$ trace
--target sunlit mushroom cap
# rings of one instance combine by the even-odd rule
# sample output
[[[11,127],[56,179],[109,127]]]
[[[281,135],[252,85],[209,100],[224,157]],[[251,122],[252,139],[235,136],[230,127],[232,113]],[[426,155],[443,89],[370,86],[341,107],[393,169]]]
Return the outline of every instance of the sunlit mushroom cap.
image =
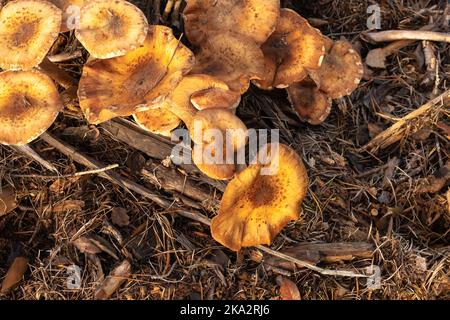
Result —
[[[234,0],[188,0],[183,13],[184,17],[186,34],[191,43],[195,45],[202,45],[212,32],[218,32],[222,33],[233,32],[243,35],[246,35],[259,45],[265,42],[270,35],[275,29],[279,15],[280,7],[280,0],[242,0],[238,1]]]
[[[28,143],[39,137],[43,133],[52,125],[63,105],[54,82],[47,76],[35,70],[31,71],[7,71],[0,73],[0,143],[10,145],[23,145]]]
[[[266,68],[264,62],[264,55],[258,45],[250,39],[238,34],[229,33],[225,34],[216,34],[211,36],[204,44],[196,57],[198,62],[191,72],[201,74],[207,74],[215,77],[223,81],[229,86],[230,90],[240,93],[244,93],[248,89],[250,80],[255,79],[264,79],[266,72]]]
[[[181,121],[180,119],[166,108],[162,106],[162,107],[153,108],[145,111],[139,112],[133,115],[133,117],[138,125],[144,129],[153,133],[159,134],[164,136],[171,137],[171,132],[180,125]]]
[[[241,95],[233,91],[227,89],[213,88],[205,89],[192,94],[191,98],[191,102],[197,110],[214,109],[233,109],[237,108],[241,100]]]
[[[78,39],[91,55],[97,58],[103,59],[121,56],[143,44],[146,38],[148,26],[147,20],[143,12],[134,5],[126,1],[120,0],[97,0],[87,3],[81,10],[80,21],[76,31],[76,36]]]
[[[303,80],[307,75],[309,70],[314,70],[319,68],[322,62],[325,53],[324,40],[320,32],[314,28],[302,17],[292,10],[288,9],[281,9],[280,19],[276,29],[266,42],[261,47],[264,53],[267,72],[265,79],[262,81],[254,81],[255,84],[264,89],[279,88],[285,88],[291,84]]]
[[[261,163],[251,165],[239,173],[231,180],[226,189],[222,199],[218,215],[212,219],[211,226],[212,235],[215,240],[232,250],[238,251],[243,247],[265,244],[270,244],[274,238],[288,222],[299,218],[302,202],[306,194],[308,183],[307,172],[301,159],[295,151],[283,144],[269,144],[270,155],[266,166]],[[263,148],[258,154],[267,153]],[[263,170],[272,167],[267,171]]]
[[[211,178],[219,180],[228,180],[232,178],[236,170],[236,167],[234,163],[234,152],[231,150],[229,150],[232,161],[227,161],[227,154],[225,144],[222,149],[222,153],[216,154],[217,147],[213,144],[205,144],[203,145],[195,145],[192,151],[192,158],[195,165],[206,175]]]
[[[74,29],[79,21],[79,15],[82,7],[91,0],[47,0],[55,5],[62,10],[62,21],[61,28],[60,32],[66,32]]]
[[[334,45],[324,59],[320,69],[310,72],[311,77],[322,91],[326,92],[333,100],[351,94],[358,86],[363,76],[364,71],[361,58],[348,41],[341,40],[334,43]]]
[[[247,128],[243,122],[229,110],[223,109],[206,109],[196,113],[189,128],[190,134],[193,141],[198,144],[208,144],[215,143],[221,146],[228,142],[232,150],[236,151],[245,146],[247,141]]]
[[[0,68],[7,70],[28,70],[38,65],[44,58],[50,49],[58,35],[60,30],[62,11],[52,4],[45,1],[33,0],[15,0],[7,3],[0,11]]]
[[[189,72],[194,63],[194,57],[191,51],[180,43],[173,35],[170,28],[162,26],[150,26],[146,40],[141,47],[130,52],[124,56],[103,60],[94,60],[86,64],[83,69],[83,73],[80,81],[78,93],[81,108],[90,123],[97,124],[118,116],[127,116],[150,108],[146,106],[160,103],[168,97],[184,76]]]
[[[287,88],[288,96],[290,102],[293,108],[301,119],[313,125],[317,125],[323,122],[327,118],[331,111],[332,103],[332,99],[326,94],[318,89],[314,82],[309,79],[298,83],[293,84]]]

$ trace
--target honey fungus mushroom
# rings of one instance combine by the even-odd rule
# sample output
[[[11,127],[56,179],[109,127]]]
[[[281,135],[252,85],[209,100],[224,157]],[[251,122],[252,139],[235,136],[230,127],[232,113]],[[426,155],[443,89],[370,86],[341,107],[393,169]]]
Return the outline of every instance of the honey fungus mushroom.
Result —
[[[193,162],[198,168],[202,172],[209,177],[214,179],[221,180],[227,180],[231,179],[234,175],[236,170],[236,166],[234,163],[234,150],[228,150],[228,152],[232,152],[231,157],[232,161],[230,162],[227,161],[227,149],[224,144],[218,148],[214,142],[207,144],[195,144],[192,151],[192,156]],[[222,153],[218,153],[219,150]]]
[[[80,12],[82,7],[90,1],[93,0],[46,0],[52,3],[59,8],[62,12],[62,21],[61,28],[60,32],[66,32],[75,29],[76,25],[79,21],[78,22]]]
[[[29,70],[41,63],[53,44],[57,37],[61,26],[62,14],[61,10],[49,2],[37,0],[15,0],[7,3],[0,11],[0,68],[7,70]]]
[[[247,35],[249,39],[259,45],[265,42],[275,28],[278,20],[280,8],[280,0],[219,0],[188,0],[183,13],[185,25],[186,35],[189,40],[192,44],[201,46],[207,39],[211,33],[217,32],[221,33],[234,32],[241,35]]]
[[[36,139],[52,125],[63,105],[54,82],[47,76],[36,70],[29,71],[5,71],[0,73],[0,143],[8,145],[24,145]]]
[[[76,29],[76,37],[94,58],[105,59],[121,56],[143,44],[146,38],[148,26],[148,22],[143,12],[134,5],[126,1],[120,0],[97,0],[86,3],[81,9],[79,25]]]
[[[225,82],[232,91],[242,94],[249,88],[250,80],[255,79],[264,79],[266,72],[266,68],[264,62],[264,55],[259,46],[250,39],[245,36],[233,33],[225,33],[227,34],[218,33],[209,37],[196,56],[197,62],[191,73],[211,75]]]
[[[302,120],[314,125],[320,124],[327,118],[331,111],[332,103],[332,99],[325,93],[321,91],[311,79],[306,79],[301,82],[295,83],[287,88],[288,96],[290,103],[295,111]]]
[[[162,106],[158,107],[155,107],[151,109],[133,114],[133,118],[140,127],[147,131],[169,137],[171,137],[171,132],[180,125],[181,121],[178,117],[166,108]]]
[[[306,194],[308,183],[307,173],[302,161],[296,152],[287,146],[280,144],[268,144],[269,155],[268,160],[253,164],[237,174],[229,183],[223,195],[218,215],[212,219],[211,226],[212,235],[214,239],[231,250],[238,251],[243,247],[253,246],[263,244],[270,244],[275,237],[284,227],[290,221],[299,219],[301,204]],[[260,159],[262,155],[267,153],[264,147],[259,153]]]
[[[292,10],[288,9],[281,9],[280,18],[277,26],[274,32],[265,43],[261,47],[264,53],[267,72],[264,80],[258,80],[252,81],[262,89],[285,88],[291,84],[303,80],[308,75],[308,71],[318,69],[321,65],[325,52],[325,44],[324,39],[320,32],[314,28],[302,17]]]
[[[81,108],[90,123],[97,124],[118,116],[128,116],[140,111],[148,109],[153,105],[161,103],[169,96],[185,74],[189,72],[195,61],[194,56],[190,50],[184,46],[174,37],[170,28],[163,26],[150,26],[146,40],[142,46],[130,52],[123,56],[104,60],[93,60],[84,66],[79,85],[78,94]]]
[[[337,99],[350,94],[357,88],[363,76],[364,71],[362,61],[360,56],[349,42],[344,40],[340,40],[335,42],[329,51],[326,55],[320,68],[317,70],[310,72],[310,76],[316,83],[320,90],[328,94],[333,99]]]
[[[241,95],[233,91],[227,89],[217,88],[211,88],[209,89],[204,89],[194,93],[191,96],[191,102],[197,110],[214,109],[228,109],[233,110],[237,108],[241,100]]]

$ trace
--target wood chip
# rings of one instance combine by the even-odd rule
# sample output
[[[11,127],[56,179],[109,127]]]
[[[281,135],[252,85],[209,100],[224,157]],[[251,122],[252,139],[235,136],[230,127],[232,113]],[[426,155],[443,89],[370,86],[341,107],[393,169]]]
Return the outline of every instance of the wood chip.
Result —
[[[130,219],[127,213],[127,210],[123,208],[113,208],[111,214],[111,219],[113,223],[114,224],[120,227],[128,226],[130,222]]]
[[[277,283],[280,287],[280,296],[282,300],[301,300],[301,296],[298,288],[296,284],[292,281],[282,276],[278,276],[276,279]]]
[[[122,284],[127,280],[131,273],[131,263],[127,260],[125,260],[111,272],[100,285],[97,289],[94,295],[95,299],[104,300],[110,298],[113,293],[117,291]]]
[[[0,294],[6,294],[17,285],[19,284],[28,268],[28,259],[20,256],[15,258],[13,262],[9,268],[5,277],[2,283]]]
[[[7,188],[2,188],[0,191],[0,217],[7,214],[16,208],[17,206],[16,196],[14,191],[12,188],[6,187]]]
[[[90,238],[86,237],[82,237],[78,238],[72,242],[75,246],[81,253],[85,253],[96,254],[101,252],[102,251]]]
[[[85,205],[85,202],[80,200],[65,200],[53,206],[52,211],[56,213],[60,213],[70,211],[82,211]]]

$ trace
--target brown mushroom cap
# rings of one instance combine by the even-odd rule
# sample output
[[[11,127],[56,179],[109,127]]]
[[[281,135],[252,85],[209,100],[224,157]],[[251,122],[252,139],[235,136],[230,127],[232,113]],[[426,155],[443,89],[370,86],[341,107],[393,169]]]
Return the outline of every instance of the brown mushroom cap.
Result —
[[[133,117],[137,124],[145,130],[158,134],[169,137],[171,137],[171,132],[180,125],[181,121],[180,119],[166,108],[164,107],[157,107],[144,111],[133,114]]]
[[[256,43],[260,45],[265,42],[270,35],[275,29],[279,15],[280,7],[280,0],[219,0],[188,0],[183,13],[185,24],[186,36],[192,44],[201,46],[213,31],[222,33],[233,32],[242,35],[246,35]]]
[[[217,88],[211,88],[198,91],[191,95],[191,102],[197,110],[214,109],[233,109],[237,108],[241,100],[241,95],[233,91]]]
[[[35,70],[30,71],[6,71],[0,73],[0,143],[10,145],[24,145],[34,140],[47,130],[53,123],[63,106],[62,102],[55,84],[49,77]]]
[[[148,26],[147,20],[143,12],[133,4],[123,0],[95,0],[86,4],[81,10],[79,26],[76,30],[76,36],[78,39],[91,55],[97,58],[104,59],[121,56],[143,44],[146,38]]]
[[[205,145],[195,145],[192,151],[192,158],[195,165],[206,175],[211,178],[219,180],[228,180],[232,178],[236,170],[236,167],[234,163],[227,163],[226,158],[226,148],[224,147],[221,155],[216,153],[216,147],[212,144],[207,144]],[[234,158],[234,151],[233,156]]]
[[[229,110],[223,109],[205,109],[207,110],[198,111],[192,120],[192,124],[189,128],[190,134],[193,141],[198,144],[208,145],[215,142],[215,137],[210,135],[210,130],[219,130],[222,135],[222,142],[225,143],[226,139],[230,144],[233,150],[236,151],[245,146],[247,141],[247,128],[243,122]]]
[[[238,34],[228,33],[224,34],[219,34],[211,35],[205,43],[196,57],[198,62],[192,71],[193,73],[206,74],[213,76],[223,81],[229,86],[230,90],[240,93],[247,91],[251,79],[264,79],[266,72],[263,53],[257,44],[250,39]]]
[[[52,3],[59,8],[62,12],[62,21],[61,28],[60,32],[66,32],[75,28],[75,25],[72,26],[71,24],[75,24],[77,18],[80,18],[75,16],[78,12],[75,10],[81,10],[81,8],[91,0],[46,0]]]
[[[348,41],[340,40],[335,43],[329,52],[325,57],[320,69],[310,72],[310,76],[316,83],[320,89],[326,93],[333,99],[337,99],[350,94],[357,88],[362,78],[364,71],[362,61],[360,56]]]
[[[191,51],[184,46],[174,37],[170,28],[163,26],[150,26],[146,40],[141,47],[130,52],[123,56],[105,60],[94,60],[85,65],[79,85],[78,94],[81,108],[90,123],[97,124],[118,116],[126,116],[151,108],[147,106],[159,103],[165,100],[193,65],[195,60]]]
[[[33,0],[15,0],[7,3],[0,12],[0,68],[7,70],[29,70],[41,63],[53,44],[58,35],[60,29],[62,16],[61,10],[52,4],[45,1]]]
[[[261,47],[264,53],[267,72],[265,79],[252,81],[258,86],[264,89],[279,88],[285,88],[291,84],[303,80],[307,75],[309,70],[314,70],[319,68],[322,62],[325,53],[324,40],[320,32],[309,24],[308,21],[299,15],[295,11],[288,9],[281,9],[280,19],[276,29],[266,42]]]
[[[293,84],[287,88],[288,96],[290,102],[293,108],[301,119],[313,125],[317,125],[322,123],[327,118],[331,111],[332,103],[332,99],[318,88],[317,87],[314,82],[309,79],[298,83]]]
[[[223,195],[218,215],[212,219],[211,226],[212,235],[215,240],[232,250],[238,251],[243,247],[265,244],[270,244],[274,238],[284,227],[289,221],[298,219],[301,211],[301,204],[306,194],[308,183],[308,176],[302,160],[294,150],[282,144],[269,144],[269,149],[273,159],[268,165],[258,164],[253,164],[237,174],[234,179],[230,181]],[[263,175],[263,169],[276,163],[279,170],[272,171],[272,175]]]

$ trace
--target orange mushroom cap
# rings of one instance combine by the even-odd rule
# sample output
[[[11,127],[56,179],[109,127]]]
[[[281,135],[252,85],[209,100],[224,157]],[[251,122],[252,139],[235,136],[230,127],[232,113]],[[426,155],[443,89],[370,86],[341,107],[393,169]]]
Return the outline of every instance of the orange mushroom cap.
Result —
[[[241,100],[241,95],[233,91],[217,88],[211,88],[209,89],[204,89],[194,93],[191,96],[191,102],[197,110],[214,109],[233,109],[237,108]]]
[[[157,107],[144,111],[133,114],[133,118],[140,127],[147,131],[169,137],[171,137],[171,132],[180,125],[181,121],[177,116],[164,107]]]
[[[206,175],[211,178],[219,180],[228,180],[232,178],[236,170],[236,167],[234,163],[234,153],[230,150],[233,154],[233,161],[227,161],[227,157],[225,145],[221,149],[223,150],[221,154],[217,154],[217,147],[213,144],[195,145],[192,151],[192,158],[195,165]]]
[[[282,144],[270,144],[268,148],[271,162],[264,164],[253,164],[237,174],[234,179],[230,181],[223,195],[218,215],[212,219],[211,226],[212,235],[214,239],[231,250],[238,251],[243,247],[253,246],[263,244],[270,244],[275,237],[284,227],[290,221],[299,219],[301,204],[306,194],[308,183],[308,176],[302,160],[294,150]],[[272,166],[276,169],[264,173],[263,169]],[[259,154],[267,152],[263,149]]]

